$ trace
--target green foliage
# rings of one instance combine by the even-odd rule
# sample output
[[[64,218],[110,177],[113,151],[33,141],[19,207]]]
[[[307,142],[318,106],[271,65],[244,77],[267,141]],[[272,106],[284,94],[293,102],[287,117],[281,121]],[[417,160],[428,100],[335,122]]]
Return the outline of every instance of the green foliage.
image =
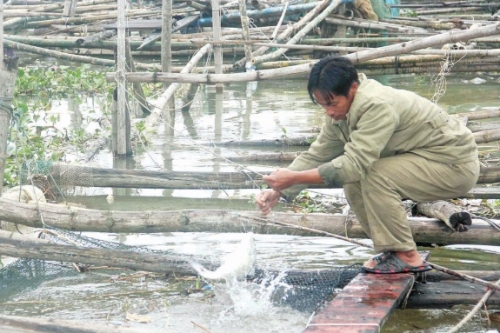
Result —
[[[54,66],[49,68],[31,67],[19,69],[16,84],[16,94],[13,105],[13,116],[11,129],[8,138],[16,147],[14,154],[7,156],[3,180],[3,185],[12,186],[18,185],[20,181],[19,176],[21,167],[29,161],[59,161],[69,154],[77,152],[85,152],[85,143],[99,134],[100,129],[96,129],[93,134],[85,130],[85,125],[98,120],[93,109],[85,113],[87,117],[81,120],[83,125],[78,128],[57,126],[61,120],[61,114],[47,113],[51,108],[54,100],[66,99],[69,97],[77,103],[81,103],[80,96],[89,96],[98,95],[111,97],[114,84],[106,82],[105,73],[95,70],[91,70],[89,66],[84,65],[76,68]],[[104,114],[106,110],[106,98],[98,99],[98,103],[104,99],[100,107]]]
[[[150,140],[146,127],[144,119],[135,123],[135,126],[138,140],[140,140],[141,146],[144,147],[150,144]]]
[[[106,81],[105,73],[90,69],[89,65],[83,65],[79,67],[71,68],[63,66],[41,67],[35,67],[19,68],[16,83],[16,95],[38,95],[40,99],[62,97],[83,93],[87,94],[96,93],[112,92],[113,84]]]
[[[326,212],[326,208],[322,202],[316,200],[310,196],[309,192],[304,190],[300,192],[298,196],[296,197],[292,203],[295,212],[302,212],[311,213]]]

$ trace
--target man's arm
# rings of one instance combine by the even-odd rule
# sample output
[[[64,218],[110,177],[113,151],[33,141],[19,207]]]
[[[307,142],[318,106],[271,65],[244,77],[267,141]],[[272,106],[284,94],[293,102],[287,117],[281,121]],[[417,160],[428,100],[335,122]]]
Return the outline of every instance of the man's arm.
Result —
[[[289,171],[309,171],[316,168],[321,165],[328,162],[344,153],[344,147],[345,143],[339,139],[333,128],[335,125],[330,117],[325,116],[325,120],[320,133],[307,151],[298,156],[287,168]],[[296,182],[295,184],[281,191],[282,196],[288,201],[290,201],[297,196],[300,191],[306,188],[308,184],[320,184],[324,182],[309,178],[313,175],[303,175],[300,176],[301,183]],[[313,182],[309,182],[308,180],[313,180]]]

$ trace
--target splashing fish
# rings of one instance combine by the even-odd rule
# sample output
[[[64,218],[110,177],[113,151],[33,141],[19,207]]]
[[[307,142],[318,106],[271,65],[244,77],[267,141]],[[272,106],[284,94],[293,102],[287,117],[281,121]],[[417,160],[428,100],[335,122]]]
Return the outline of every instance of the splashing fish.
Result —
[[[214,271],[208,270],[201,265],[195,262],[190,262],[191,266],[196,270],[199,275],[207,279],[214,280],[221,280],[223,279],[228,280],[233,279],[242,280],[248,275],[254,275],[254,267],[256,256],[255,243],[254,234],[250,232],[245,234],[243,238],[234,251],[228,254],[223,257],[221,266]]]

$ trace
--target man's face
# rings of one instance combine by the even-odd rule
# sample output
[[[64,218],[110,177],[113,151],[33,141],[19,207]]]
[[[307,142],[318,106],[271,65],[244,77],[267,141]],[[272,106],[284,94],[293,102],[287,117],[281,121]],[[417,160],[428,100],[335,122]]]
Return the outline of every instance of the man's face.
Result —
[[[327,115],[335,120],[342,120],[346,119],[346,114],[348,113],[358,87],[358,83],[354,82],[349,90],[347,98],[346,96],[338,95],[331,93],[325,96],[325,95],[318,91],[313,91],[313,96],[317,103],[323,107]]]

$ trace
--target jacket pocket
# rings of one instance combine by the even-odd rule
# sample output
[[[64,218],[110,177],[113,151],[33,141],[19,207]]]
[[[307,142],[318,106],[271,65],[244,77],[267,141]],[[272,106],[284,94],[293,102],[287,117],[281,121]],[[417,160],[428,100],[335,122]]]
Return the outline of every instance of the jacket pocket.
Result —
[[[446,112],[442,111],[441,111],[425,123],[431,124],[430,125],[435,129],[440,128],[444,126],[448,123],[449,117],[449,116]]]

